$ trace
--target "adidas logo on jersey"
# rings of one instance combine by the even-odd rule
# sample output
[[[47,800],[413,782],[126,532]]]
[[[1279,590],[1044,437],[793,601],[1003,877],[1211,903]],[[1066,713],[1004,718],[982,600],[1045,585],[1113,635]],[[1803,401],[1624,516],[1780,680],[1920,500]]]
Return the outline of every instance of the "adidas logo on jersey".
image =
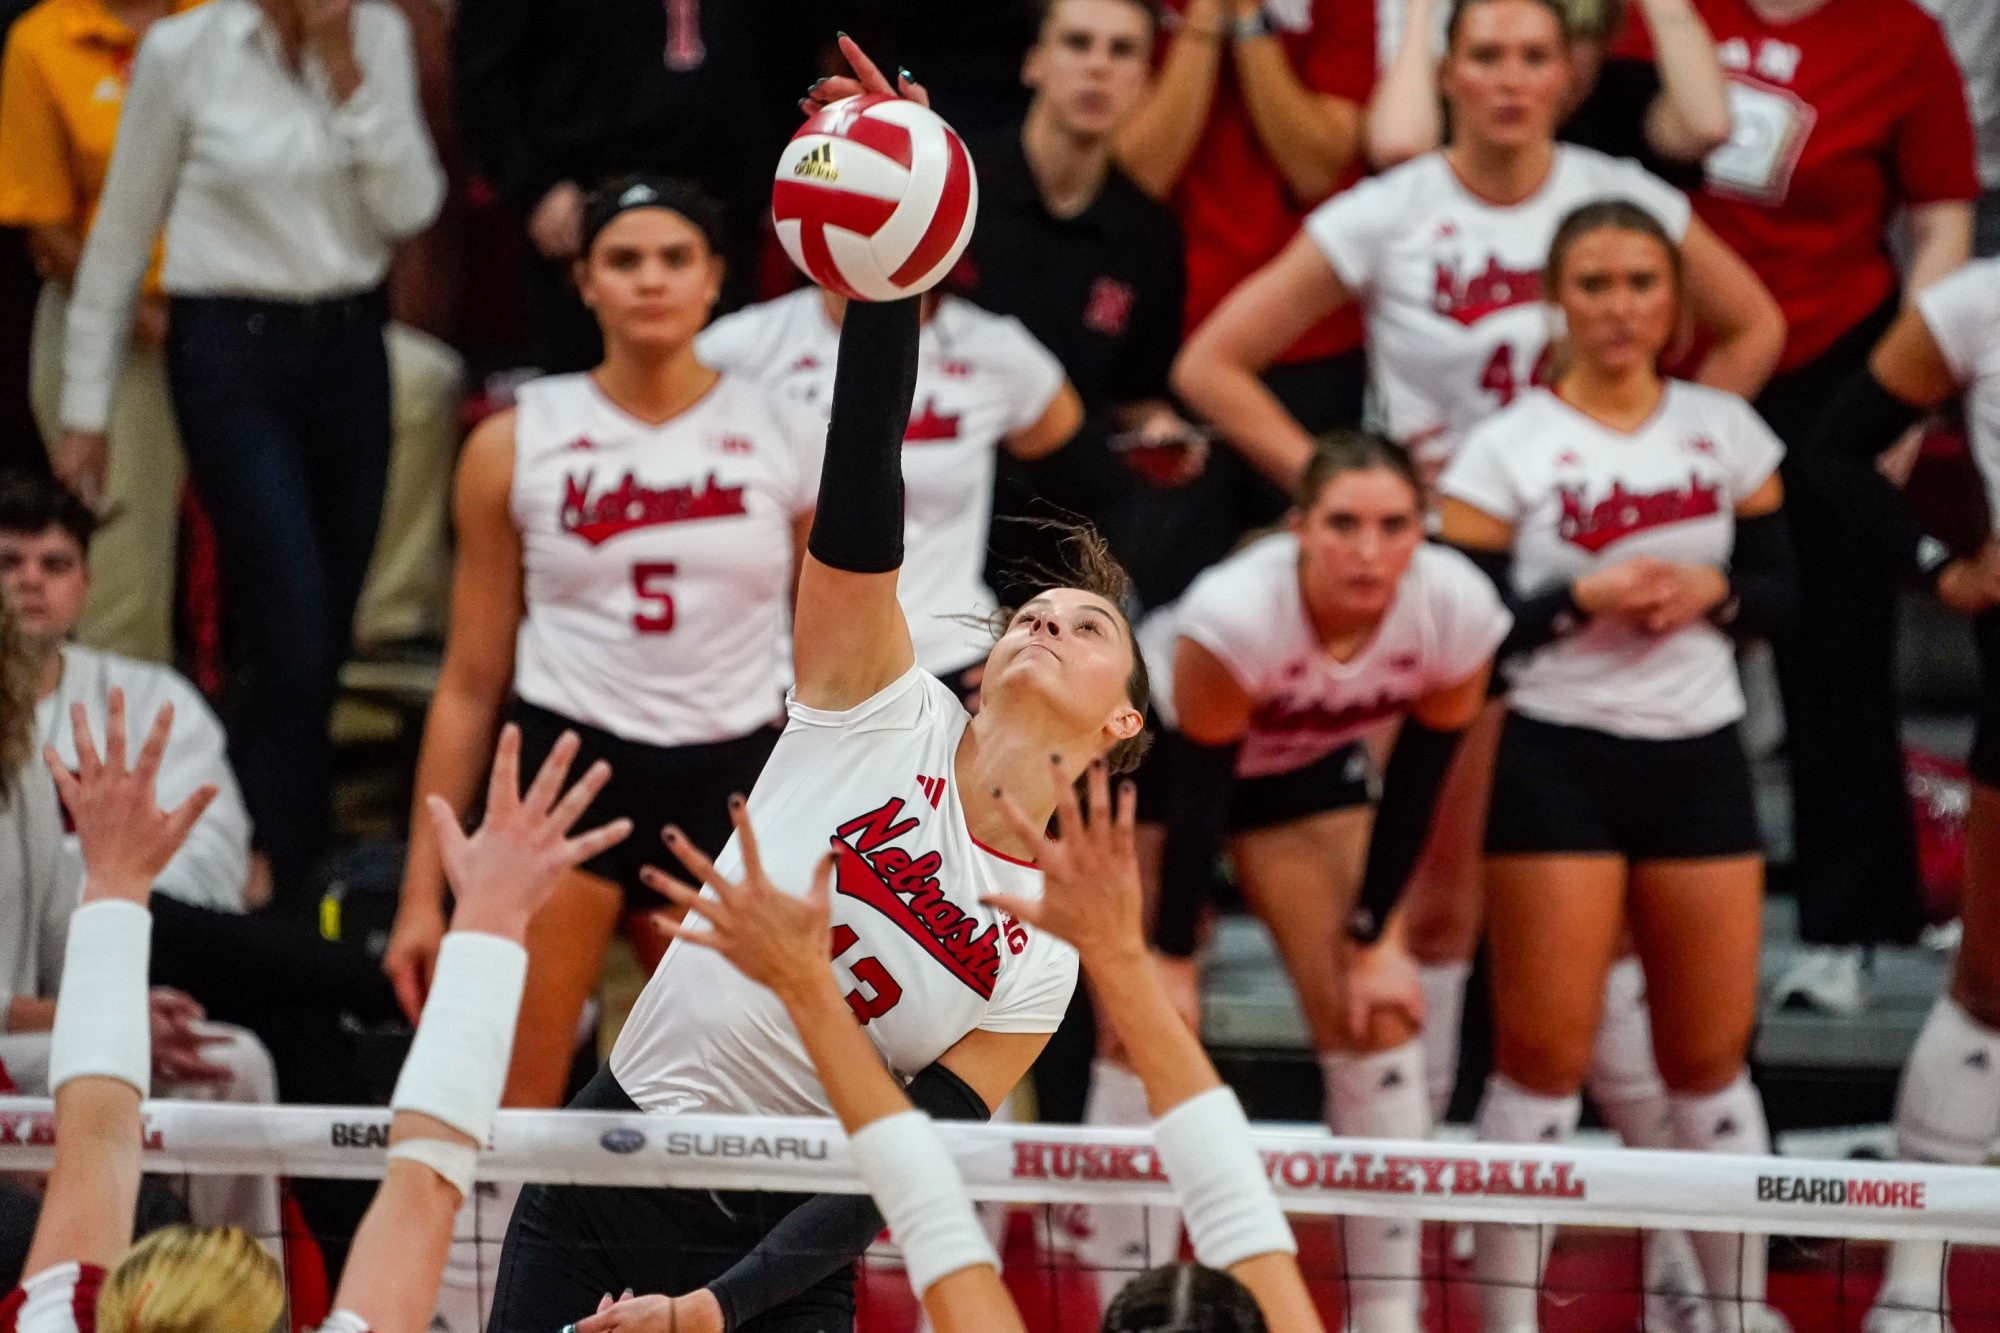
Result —
[[[596,546],[619,535],[650,527],[746,514],[743,486],[722,486],[711,471],[699,485],[685,484],[656,488],[642,484],[629,469],[614,486],[594,492],[594,470],[565,476],[559,519],[562,530]]]
[[[946,783],[944,778],[919,775],[916,780],[934,810],[939,808]]]
[[[793,172],[795,176],[831,183],[837,181],[840,175],[834,160],[831,140],[817,146],[796,164]]]
[[[1650,492],[1631,492],[1619,481],[1603,499],[1592,503],[1583,484],[1558,486],[1561,511],[1556,530],[1560,539],[1594,553],[1635,532],[1716,515],[1723,511],[1720,485],[1690,473],[1687,485]]]
[[[1436,264],[1433,306],[1436,313],[1468,327],[1498,312],[1540,301],[1542,280],[1540,268],[1515,270],[1504,265],[1493,255],[1479,272],[1462,277],[1453,265],[1442,262]]]

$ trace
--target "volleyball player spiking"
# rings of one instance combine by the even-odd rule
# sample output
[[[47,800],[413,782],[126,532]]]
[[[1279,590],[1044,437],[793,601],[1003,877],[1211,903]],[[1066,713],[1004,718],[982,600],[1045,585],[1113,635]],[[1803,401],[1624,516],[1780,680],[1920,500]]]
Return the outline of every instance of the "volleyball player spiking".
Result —
[[[0,1305],[4,1333],[271,1333],[287,1312],[283,1274],[260,1240],[234,1228],[169,1226],[131,1243],[142,1164],[141,1102],[148,1093],[150,1061],[146,982],[152,927],[147,905],[154,881],[215,792],[204,787],[171,813],[156,807],[155,782],[171,723],[171,708],[162,710],[140,748],[128,758],[124,695],[111,691],[101,756],[81,704],[74,708],[77,772],[48,750],[47,761],[79,839],[85,870],[81,905],[72,916],[50,1055],[57,1150],[19,1286]],[[500,739],[483,825],[468,838],[441,800],[427,809],[457,905],[440,953],[428,1005],[394,1091],[386,1173],[356,1233],[322,1333],[401,1333],[429,1323],[455,1215],[471,1184],[499,1100],[526,966],[525,927],[568,869],[630,834],[626,821],[568,836],[608,776],[601,763],[563,792],[577,738],[563,736],[524,795],[518,785],[519,735],[511,726]]]
[[[1656,363],[1677,331],[1682,293],[1680,252],[1654,214],[1628,201],[1598,201],[1568,215],[1552,243],[1543,284],[1567,329],[1563,371],[1470,434],[1440,481],[1442,536],[1485,564],[1515,611],[1511,681],[1485,838],[1488,929],[1497,1053],[1478,1118],[1483,1139],[1548,1144],[1575,1130],[1607,977],[1628,928],[1643,964],[1657,1067],[1668,1088],[1672,1145],[1688,1151],[1769,1152],[1761,1102],[1745,1068],[1756,998],[1764,865],[1747,760],[1737,728],[1744,709],[1732,639],[1777,631],[1796,604],[1795,576],[1780,510],[1779,441],[1736,395],[1661,377]],[[1765,1303],[1764,1238],[1702,1233],[1694,1237],[1714,1329],[1763,1333],[1788,1327]],[[1477,1261],[1487,1330],[1533,1330],[1544,1228],[1481,1225]]]
[[[1042,792],[1051,753],[1075,776],[1098,756],[1125,768],[1141,745],[1146,673],[1119,607],[1118,572],[1094,541],[1077,542],[1087,578],[1039,593],[1007,621],[986,662],[981,713],[972,718],[947,686],[917,667],[897,591],[903,532],[902,444],[911,404],[918,341],[917,301],[851,305],[843,325],[824,469],[793,620],[795,678],[787,726],[748,799],[749,814],[768,830],[762,860],[776,882],[803,887],[831,839],[839,844],[832,912],[834,960],[850,1008],[916,1103],[933,1113],[985,1119],[1025,1072],[1066,1010],[1078,968],[1073,950],[985,902],[994,893],[1034,898],[1042,887],[1027,844],[1003,815],[995,790]],[[853,1319],[852,1263],[881,1224],[865,1200],[530,1187],[517,1209],[503,1258],[495,1328],[540,1333],[590,1314],[602,1293],[630,1288],[679,1297],[684,1331],[757,1319],[760,1330],[847,1328]],[[608,1065],[577,1103],[675,1111],[826,1114],[831,1106],[777,999],[710,953],[677,945],[668,952],[634,1008]],[[842,46],[871,91],[893,91],[855,45]],[[740,873],[740,852],[727,848],[718,861],[725,875]],[[1054,801],[1045,795],[1028,814],[1046,821]],[[632,1238],[607,1250],[603,1236]]]

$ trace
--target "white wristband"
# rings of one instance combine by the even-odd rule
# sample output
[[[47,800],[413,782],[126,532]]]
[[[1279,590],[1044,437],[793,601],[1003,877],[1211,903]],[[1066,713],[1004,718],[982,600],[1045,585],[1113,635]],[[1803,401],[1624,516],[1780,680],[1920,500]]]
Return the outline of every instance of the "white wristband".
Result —
[[[151,917],[146,907],[126,900],[102,900],[78,907],[70,917],[62,978],[49,1055],[49,1086],[52,1093],[74,1078],[89,1076],[108,1077],[131,1084],[143,1098],[150,1094],[151,1028],[148,994]]]
[[[981,1225],[952,1158],[926,1114],[913,1110],[874,1121],[849,1137],[850,1156],[860,1177],[868,1186],[902,1252],[909,1281],[920,1299],[931,1286],[948,1275],[983,1264],[999,1269],[998,1258]]]
[[[455,930],[444,937],[425,1010],[392,1096],[392,1109],[426,1114],[473,1138],[481,1147],[487,1142],[508,1069],[527,964],[527,951],[519,944],[493,935]]]
[[[1221,1270],[1258,1255],[1277,1252],[1296,1253],[1296,1240],[1274,1197],[1261,1160],[1250,1140],[1248,1121],[1235,1094],[1227,1087],[1214,1089],[1183,1102],[1156,1121],[1153,1134],[1160,1164],[1177,1189],[1195,1256],[1203,1265]]]
[[[458,1192],[462,1199],[471,1196],[479,1152],[471,1145],[429,1138],[415,1138],[398,1141],[387,1150],[388,1161],[406,1160],[428,1168]]]

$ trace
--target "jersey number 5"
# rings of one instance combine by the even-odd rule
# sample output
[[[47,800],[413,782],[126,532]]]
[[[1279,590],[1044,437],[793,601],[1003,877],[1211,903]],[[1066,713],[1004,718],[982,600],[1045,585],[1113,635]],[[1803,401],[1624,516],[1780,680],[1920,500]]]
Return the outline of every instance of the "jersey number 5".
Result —
[[[666,585],[676,572],[676,565],[669,562],[641,562],[634,565],[631,572],[634,593],[640,604],[640,609],[633,616],[633,627],[638,633],[661,634],[671,631],[675,622],[674,600]]]
[[[1515,350],[1511,344],[1503,343],[1496,347],[1479,380],[1480,387],[1493,394],[1501,408],[1509,405],[1524,387],[1547,385],[1552,380],[1554,350],[1553,344],[1546,345],[1534,362],[1525,386],[1519,377]]]
[[[902,989],[877,958],[871,956],[858,959],[848,965],[848,969],[860,985],[844,997],[857,1020],[864,1025],[885,1014],[895,1007],[902,997]],[[858,942],[858,936],[851,926],[837,925],[831,932],[831,958],[837,960]]]

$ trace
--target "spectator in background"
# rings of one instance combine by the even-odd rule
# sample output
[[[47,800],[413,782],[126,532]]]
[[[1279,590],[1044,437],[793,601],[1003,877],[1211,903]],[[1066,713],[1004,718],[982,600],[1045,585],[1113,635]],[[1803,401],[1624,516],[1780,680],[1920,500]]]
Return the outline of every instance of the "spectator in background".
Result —
[[[1615,157],[1633,157],[1657,176],[1685,189],[1699,185],[1701,159],[1728,141],[1731,125],[1727,85],[1711,35],[1689,0],[1570,0],[1571,82],[1560,137]],[[1370,164],[1382,170],[1439,147],[1446,133],[1437,82],[1442,26],[1450,7],[1446,0],[1407,0],[1399,41],[1367,111],[1367,148]],[[1606,59],[1606,49],[1636,12],[1656,45],[1656,60]]]
[[[1152,0],[1043,0],[1040,27],[1020,75],[1035,94],[1025,120],[1002,134],[973,140],[981,193],[979,224],[957,278],[966,296],[996,313],[1013,316],[1062,363],[1097,433],[1077,446],[1162,463],[1164,480],[1180,480],[1199,469],[1206,450],[1172,404],[1166,378],[1179,344],[1185,281],[1181,230],[1171,211],[1139,190],[1113,160],[1114,137],[1145,96],[1158,11]],[[1037,498],[1088,517],[1109,535],[1121,559],[1144,568],[1151,489],[1125,468],[1091,468],[1103,495],[1085,494],[1082,486],[1037,485],[1032,466],[1001,458],[995,516],[1050,514]],[[1005,601],[1012,596],[1010,571],[1026,560],[1049,561],[1055,552],[1045,533],[1002,521],[993,530],[987,577]],[[1142,600],[1156,590],[1140,584]]]
[[[1188,278],[1185,328],[1192,329],[1237,285],[1286,246],[1311,208],[1360,176],[1363,112],[1375,75],[1375,16],[1368,0],[1170,0],[1154,90],[1119,134],[1118,161],[1144,191],[1171,204],[1185,228]],[[1163,564],[1139,575],[1164,598],[1177,595],[1196,574],[1221,556],[1241,531],[1283,513],[1289,494],[1228,456],[1219,455],[1202,481],[1162,501],[1154,541]],[[1272,389],[1311,433],[1359,422],[1366,377],[1360,321],[1352,310],[1334,312],[1287,349],[1266,377]]]
[[[1812,422],[1835,388],[1857,373],[1903,301],[1967,260],[1978,184],[1963,82],[1937,24],[1910,0],[1696,0],[1730,80],[1733,139],[1708,157],[1695,211],[1756,272],[1784,309],[1789,335],[1775,375],[1754,402],[1787,447],[1787,481],[1810,463]],[[1786,719],[1793,800],[1793,877],[1806,953],[1776,989],[1775,1000],[1851,1014],[1866,1005],[1862,945],[1914,939],[1920,923],[1914,832],[1905,785],[1895,685],[1898,567],[1848,536],[1842,514],[1796,484],[1790,521],[1800,563],[1800,612],[1791,631],[1773,640]],[[1907,218],[1910,247],[1906,274],[1890,258],[1890,231],[1899,213]],[[1652,54],[1652,34],[1634,26],[1615,49],[1644,59]]]
[[[459,122],[472,163],[524,222],[531,250],[526,286],[531,354],[538,369],[550,374],[588,371],[604,356],[598,327],[579,299],[571,271],[579,253],[585,195],[606,179],[636,172],[662,172],[696,181],[724,203],[734,247],[723,256],[733,282],[750,273],[750,242],[768,205],[769,157],[755,151],[753,28],[743,0],[480,0],[458,6],[454,71]]]
[[[62,343],[70,293],[108,169],[134,54],[151,22],[188,5],[184,0],[44,0],[10,31],[0,78],[0,224],[24,228],[42,283],[30,351],[32,402],[42,438],[53,446],[61,439]],[[170,659],[182,462],[161,349],[167,317],[156,261],[148,266],[127,355],[115,369],[106,437],[113,443],[107,460],[87,449],[65,448],[55,458],[56,472],[101,510],[117,515],[97,547],[92,595],[83,620],[82,637],[94,646],[158,662]]]
[[[1919,0],[1939,20],[1963,73],[1976,141],[1982,194],[1977,209],[1974,250],[1979,257],[2000,254],[2000,5],[1990,0]]]
[[[50,477],[0,476],[0,592],[14,613],[33,680],[37,737],[73,766],[75,757],[69,710],[79,704],[100,725],[111,688],[122,689],[134,716],[148,718],[170,705],[177,718],[159,777],[161,797],[172,806],[206,784],[218,792],[155,884],[157,891],[190,905],[241,913],[250,903],[249,819],[228,762],[223,729],[196,689],[172,668],[70,643],[92,584],[86,565],[97,522],[83,502]],[[80,853],[72,836],[64,839],[69,872],[81,877]]]
[[[231,753],[281,897],[302,891],[325,839],[329,778],[328,718],[382,504],[392,428],[382,283],[395,243],[429,223],[445,188],[417,103],[407,22],[383,0],[217,0],[155,24],[135,63],[124,125],[78,276],[65,349],[64,449],[102,458],[114,367],[120,364],[155,234],[166,219],[164,286],[170,297],[167,365],[177,420],[197,490],[215,524],[233,619]]]

